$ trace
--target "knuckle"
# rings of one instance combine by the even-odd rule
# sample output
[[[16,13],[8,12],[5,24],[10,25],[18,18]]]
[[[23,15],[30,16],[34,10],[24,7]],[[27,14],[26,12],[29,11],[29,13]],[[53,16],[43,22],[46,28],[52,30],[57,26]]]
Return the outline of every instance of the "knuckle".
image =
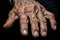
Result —
[[[51,13],[50,16],[50,18],[54,18],[54,14]]]
[[[11,10],[9,13],[9,15],[10,17],[15,15],[13,11]]]
[[[28,20],[26,15],[22,15],[20,18],[20,22],[23,23],[28,23]]]

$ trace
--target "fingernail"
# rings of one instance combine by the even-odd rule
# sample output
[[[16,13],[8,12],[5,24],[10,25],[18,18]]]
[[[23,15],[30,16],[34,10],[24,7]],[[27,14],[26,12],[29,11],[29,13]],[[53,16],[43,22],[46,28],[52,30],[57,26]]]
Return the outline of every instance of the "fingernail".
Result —
[[[55,31],[57,29],[55,24],[54,29]]]
[[[28,34],[27,30],[23,30],[24,35],[27,35]]]
[[[38,31],[35,31],[33,35],[35,36],[33,37],[38,37],[39,36]]]
[[[42,36],[46,36],[47,34],[44,30],[42,33]]]

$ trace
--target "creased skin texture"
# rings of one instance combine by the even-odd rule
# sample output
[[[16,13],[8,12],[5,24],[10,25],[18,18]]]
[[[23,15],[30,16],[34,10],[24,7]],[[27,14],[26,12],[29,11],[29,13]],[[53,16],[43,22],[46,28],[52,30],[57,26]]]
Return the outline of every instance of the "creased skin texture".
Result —
[[[25,36],[28,35],[28,22],[30,21],[30,24],[31,24],[31,31],[32,31],[32,35],[33,35],[33,37],[38,37],[39,36],[39,29],[40,29],[41,36],[45,37],[47,35],[47,21],[46,21],[46,18],[49,19],[50,23],[51,23],[51,27],[52,29],[56,30],[56,21],[55,20],[54,14],[52,12],[47,11],[44,7],[44,6],[39,3],[37,1],[34,0],[13,0],[14,4],[13,8],[11,9],[11,11],[9,12],[9,15],[7,20],[6,23],[2,26],[7,29],[10,28],[15,20],[20,19],[19,21],[20,22],[20,31],[22,35],[25,35]],[[38,21],[40,23],[40,28],[38,27]],[[30,18],[28,19],[28,18]],[[30,20],[29,19],[30,19]]]

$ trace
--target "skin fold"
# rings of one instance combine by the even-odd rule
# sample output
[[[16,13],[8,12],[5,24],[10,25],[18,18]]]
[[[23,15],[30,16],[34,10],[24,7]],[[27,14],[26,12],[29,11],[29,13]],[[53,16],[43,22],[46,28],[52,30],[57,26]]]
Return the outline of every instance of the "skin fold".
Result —
[[[5,24],[2,26],[7,29],[11,27],[15,20],[20,19],[19,22],[20,23],[20,31],[22,35],[23,35],[25,36],[28,35],[28,22],[30,21],[30,24],[31,24],[31,31],[32,31],[32,35],[33,35],[33,37],[38,37],[39,36],[39,27],[38,27],[38,21],[40,25],[40,34],[41,34],[41,36],[45,37],[47,35],[47,21],[46,21],[46,18],[49,19],[50,23],[51,23],[51,27],[53,30],[56,30],[56,21],[55,20],[54,14],[52,12],[50,12],[45,9],[44,6],[41,5],[41,4],[34,0],[13,0],[14,4],[13,8],[11,9],[11,11],[9,12],[9,15],[8,18]],[[30,18],[28,19],[28,18]],[[30,19],[30,20],[29,20]]]

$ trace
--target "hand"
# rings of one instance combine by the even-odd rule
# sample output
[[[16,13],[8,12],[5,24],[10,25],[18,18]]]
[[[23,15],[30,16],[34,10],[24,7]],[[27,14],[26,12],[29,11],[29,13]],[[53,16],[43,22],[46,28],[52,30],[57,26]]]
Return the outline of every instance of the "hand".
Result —
[[[55,30],[56,30],[56,22],[54,16],[54,14],[53,13],[48,11],[39,3],[34,0],[13,0],[14,2],[14,6],[10,12],[9,11],[9,16],[6,22],[3,27],[7,29],[10,28],[15,20],[20,19],[19,21],[20,23],[20,30],[21,34],[26,36],[28,33],[28,23],[30,20],[31,28],[31,29],[33,37],[38,37],[39,36],[39,32],[38,21],[40,24],[40,30],[41,36],[45,37],[47,34],[47,23],[46,18],[49,19],[49,20],[51,24],[51,28]],[[28,20],[28,18],[29,18],[29,19]]]

